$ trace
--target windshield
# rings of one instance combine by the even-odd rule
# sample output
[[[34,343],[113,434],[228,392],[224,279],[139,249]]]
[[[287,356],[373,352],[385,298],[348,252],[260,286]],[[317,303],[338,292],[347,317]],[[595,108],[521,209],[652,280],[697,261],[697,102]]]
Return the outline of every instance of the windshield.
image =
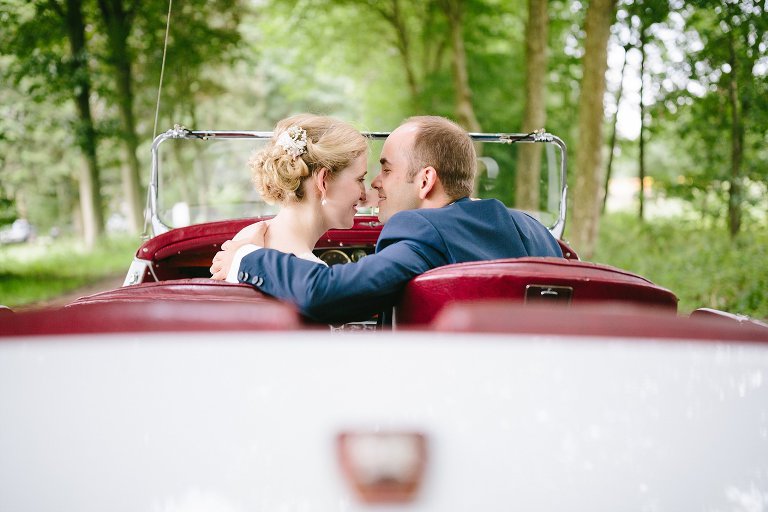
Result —
[[[212,221],[255,217],[276,214],[279,205],[269,205],[253,187],[247,163],[251,156],[266,144],[270,134],[263,132],[169,132],[155,140],[156,155],[150,194],[156,185],[156,200],[150,197],[153,231],[158,234],[172,228]],[[531,136],[486,134],[474,136],[478,153],[478,169],[473,196],[480,198],[497,198],[508,206],[524,210],[542,222],[558,237],[562,235],[563,221],[565,150],[559,139],[534,141]],[[386,134],[371,134],[368,164],[367,187],[379,171],[379,157]],[[527,170],[528,182],[538,186],[518,185],[523,169]],[[359,214],[376,214],[375,209],[361,209]],[[529,141],[509,142],[521,137],[528,137]],[[527,194],[516,194],[517,189],[525,190]]]

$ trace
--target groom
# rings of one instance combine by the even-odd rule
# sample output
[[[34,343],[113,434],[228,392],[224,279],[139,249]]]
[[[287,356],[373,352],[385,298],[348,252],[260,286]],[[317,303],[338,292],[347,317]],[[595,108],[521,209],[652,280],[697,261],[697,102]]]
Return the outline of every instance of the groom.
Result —
[[[229,241],[215,257],[211,269],[213,278],[250,284],[265,293],[296,304],[301,313],[315,320],[328,323],[348,322],[367,318],[394,305],[404,287],[410,279],[432,268],[455,263],[527,256],[563,257],[558,243],[544,226],[523,212],[509,209],[495,199],[470,200],[476,171],[476,155],[472,141],[466,131],[448,119],[434,116],[421,116],[408,119],[388,136],[381,153],[381,170],[371,184],[379,195],[379,219],[384,225],[376,246],[376,253],[353,263],[328,267],[271,249],[260,248],[245,241]]]

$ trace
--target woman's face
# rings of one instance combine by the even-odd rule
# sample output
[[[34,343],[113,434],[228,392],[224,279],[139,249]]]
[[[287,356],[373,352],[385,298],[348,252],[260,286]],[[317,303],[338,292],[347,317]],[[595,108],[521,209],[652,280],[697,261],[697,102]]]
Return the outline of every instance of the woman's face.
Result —
[[[326,204],[321,207],[327,221],[329,229],[348,229],[353,226],[358,204],[364,203],[366,198],[364,181],[367,169],[367,155],[364,153],[358,157],[347,167],[337,173],[335,177],[327,182]]]

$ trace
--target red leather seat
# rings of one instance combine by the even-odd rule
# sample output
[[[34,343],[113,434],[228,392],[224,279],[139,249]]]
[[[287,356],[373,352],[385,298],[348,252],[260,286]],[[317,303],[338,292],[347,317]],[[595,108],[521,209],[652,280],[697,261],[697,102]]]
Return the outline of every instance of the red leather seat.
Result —
[[[0,320],[0,335],[17,335],[181,331],[283,330],[301,329],[302,323],[297,311],[290,305],[266,296],[249,285],[235,284],[202,278],[157,282],[119,288],[84,297],[62,308],[14,313]]]
[[[504,299],[514,302],[525,303],[551,295],[568,303],[578,304],[607,301],[651,306],[672,312],[677,311],[677,297],[670,291],[654,284],[641,276],[609,266],[561,258],[537,258],[527,257],[450,265],[431,270],[411,280],[395,310],[395,320],[397,324],[428,324],[447,303],[459,302]]]
[[[624,304],[599,304],[595,303],[554,310],[543,305],[529,306],[502,300],[480,303],[453,303],[442,310],[429,327],[435,331],[454,332],[552,335],[623,338],[635,338],[733,341],[754,341],[768,343],[768,326],[755,322],[725,321],[706,315],[683,317],[653,308]]]
[[[275,301],[248,284],[236,284],[205,278],[190,278],[146,283],[118,288],[79,298],[66,307],[79,306],[85,304],[122,302],[135,302],[160,300],[205,301],[247,302],[262,301],[274,302]]]
[[[211,302],[173,300],[175,301],[93,303],[56,309],[19,312],[0,320],[0,336],[103,333],[232,331],[237,330],[292,330],[302,328],[298,314],[288,305],[273,301],[255,304],[221,301]]]

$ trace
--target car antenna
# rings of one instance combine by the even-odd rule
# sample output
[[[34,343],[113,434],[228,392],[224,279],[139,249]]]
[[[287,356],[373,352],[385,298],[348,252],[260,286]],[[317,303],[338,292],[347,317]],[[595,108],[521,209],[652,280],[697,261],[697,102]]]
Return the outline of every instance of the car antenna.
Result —
[[[169,4],[166,25],[162,58],[158,89],[155,115],[152,140],[156,139],[162,89],[166,59],[172,10],[172,4],[173,0],[169,0]],[[144,224],[141,238],[145,241],[149,239],[148,233],[149,217],[149,209],[150,196],[148,193],[144,213]]]
[[[164,42],[159,82],[153,132],[153,141],[157,134],[157,127],[158,123],[162,89],[168,42],[173,0],[169,0],[166,28]]]

